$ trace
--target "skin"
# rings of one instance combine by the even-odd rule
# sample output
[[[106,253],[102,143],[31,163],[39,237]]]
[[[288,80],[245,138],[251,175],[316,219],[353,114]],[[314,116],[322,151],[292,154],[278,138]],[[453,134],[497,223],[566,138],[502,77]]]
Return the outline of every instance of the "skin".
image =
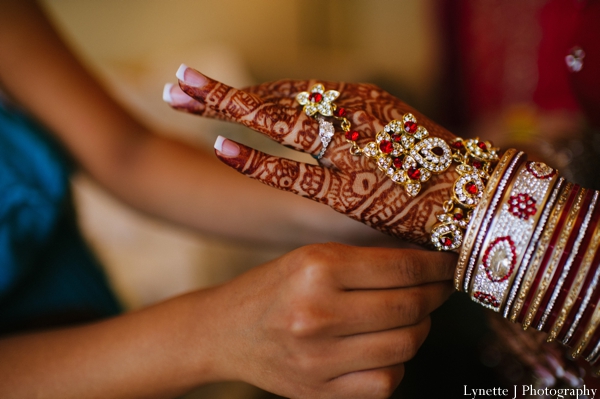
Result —
[[[0,384],[5,398],[43,397],[78,398],[165,398],[180,395],[204,383],[227,380],[242,380],[286,397],[299,398],[388,398],[403,378],[404,362],[413,357],[427,335],[430,325],[429,313],[442,304],[453,291],[450,281],[456,259],[452,254],[393,249],[349,247],[338,244],[319,244],[301,248],[253,270],[222,286],[185,295],[143,310],[89,325],[9,337],[0,340]]]
[[[431,178],[417,196],[412,198],[400,187],[380,172],[368,157],[349,154],[350,146],[338,125],[333,139],[319,165],[305,164],[265,154],[237,143],[232,156],[216,151],[219,159],[243,174],[281,190],[288,191],[327,205],[339,212],[388,234],[410,242],[428,246],[431,226],[436,222],[435,215],[442,212],[441,204],[451,196],[451,188],[458,175],[452,169]],[[239,90],[207,77],[188,67],[179,83],[182,90],[194,100],[182,99],[171,104],[174,108],[204,116],[242,124],[286,146],[315,155],[322,149],[318,134],[318,121],[304,113],[294,97],[300,92],[309,90],[317,82],[284,80]],[[357,142],[363,148],[392,119],[400,120],[403,114],[410,112],[417,118],[418,123],[426,128],[432,137],[439,137],[449,141],[456,137],[409,106],[373,85],[324,82],[325,90],[333,89],[342,93],[334,103],[346,109],[353,128],[361,134]],[[230,149],[235,143],[228,141]]]
[[[0,382],[2,397],[119,398],[174,398],[204,383],[233,379],[245,381],[286,396],[297,398],[386,398],[403,378],[404,362],[413,357],[429,330],[429,313],[450,296],[452,272],[456,261],[454,255],[410,250],[350,247],[339,244],[317,244],[304,247],[257,268],[224,285],[180,296],[152,307],[91,324],[0,337]],[[115,196],[140,211],[202,232],[281,245],[299,245],[314,241],[381,242],[383,235],[313,202],[256,184],[232,171],[199,150],[157,134],[123,110],[82,67],[56,35],[42,13],[32,1],[6,0],[0,4],[0,53],[0,86],[9,97],[50,129],[82,169]],[[367,187],[376,218],[369,216],[360,197],[344,175],[337,192],[325,193],[320,202],[346,204],[346,214],[386,231],[383,220],[384,195],[372,200],[376,185],[390,198],[390,209],[404,212],[402,201],[382,179]],[[296,109],[287,122],[294,131],[284,129],[286,144],[316,149],[313,126],[303,134],[295,123],[303,120]],[[408,213],[398,219],[390,218],[388,232],[409,235]],[[332,166],[354,168],[354,159],[331,158]],[[374,130],[381,126],[364,116],[364,126]],[[265,95],[280,98],[275,88],[264,87]],[[295,180],[293,186],[317,194]],[[276,167],[294,166],[273,160]],[[255,163],[254,173],[260,175],[260,165]],[[352,116],[358,126],[360,114]],[[271,177],[276,185],[283,180]],[[242,95],[239,104],[246,104]]]

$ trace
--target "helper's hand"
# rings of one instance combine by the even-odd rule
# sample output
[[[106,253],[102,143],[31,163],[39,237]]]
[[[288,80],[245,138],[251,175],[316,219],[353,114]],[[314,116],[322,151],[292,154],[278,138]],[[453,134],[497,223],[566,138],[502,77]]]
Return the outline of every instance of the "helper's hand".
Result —
[[[221,160],[239,171],[268,185],[304,196],[325,204],[348,216],[389,234],[420,244],[428,244],[428,231],[435,222],[435,214],[440,212],[442,203],[451,197],[450,190],[457,176],[451,167],[449,171],[433,177],[424,184],[420,194],[413,198],[407,195],[404,189],[389,179],[365,156],[356,156],[349,153],[351,144],[347,142],[338,124],[333,139],[319,165],[306,164],[271,156],[229,140],[220,143],[217,155]],[[305,114],[295,98],[299,92],[308,91],[317,82],[284,80],[239,90],[211,79],[190,68],[183,67],[178,73],[180,86],[185,94],[176,87],[170,88],[171,104],[174,108],[204,116],[242,124],[296,150],[317,154],[321,148],[317,120]],[[326,90],[335,89],[341,93],[335,104],[346,109],[353,130],[359,132],[358,144],[361,148],[367,143],[374,140],[375,135],[392,119],[400,120],[405,113],[410,112],[417,118],[417,122],[428,130],[430,137],[439,137],[448,141],[454,139],[453,135],[401,101],[373,85],[323,82]]]
[[[403,363],[412,358],[425,339],[430,327],[429,314],[446,300],[453,291],[450,281],[456,260],[453,254],[403,249],[361,248],[335,244],[320,244],[301,248],[253,270],[214,290],[211,301],[210,314],[198,321],[211,331],[199,340],[212,339],[209,346],[215,349],[211,357],[220,379],[242,380],[286,397],[297,398],[388,398],[401,381],[404,371]]]

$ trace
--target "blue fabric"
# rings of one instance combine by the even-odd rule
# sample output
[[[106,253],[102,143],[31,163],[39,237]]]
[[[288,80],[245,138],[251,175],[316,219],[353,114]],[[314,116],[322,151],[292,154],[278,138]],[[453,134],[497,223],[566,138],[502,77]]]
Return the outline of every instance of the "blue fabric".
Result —
[[[43,128],[21,113],[3,103],[0,98],[0,332],[32,321],[51,318],[58,315],[73,314],[85,314],[98,317],[116,314],[120,311],[120,306],[111,292],[96,259],[86,245],[77,227],[69,185],[69,176],[73,167],[62,149]]]

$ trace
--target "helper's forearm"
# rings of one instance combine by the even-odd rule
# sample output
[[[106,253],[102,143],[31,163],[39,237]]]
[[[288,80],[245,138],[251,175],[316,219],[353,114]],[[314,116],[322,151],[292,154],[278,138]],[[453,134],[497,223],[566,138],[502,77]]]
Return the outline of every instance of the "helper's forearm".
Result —
[[[201,384],[218,378],[211,372],[209,336],[205,331],[210,315],[203,314],[208,298],[205,291],[180,297],[150,308],[93,324],[44,332],[33,333],[0,339],[0,384],[3,398],[31,398],[35,397],[70,398],[162,398],[180,395]],[[199,323],[199,315],[204,319]]]

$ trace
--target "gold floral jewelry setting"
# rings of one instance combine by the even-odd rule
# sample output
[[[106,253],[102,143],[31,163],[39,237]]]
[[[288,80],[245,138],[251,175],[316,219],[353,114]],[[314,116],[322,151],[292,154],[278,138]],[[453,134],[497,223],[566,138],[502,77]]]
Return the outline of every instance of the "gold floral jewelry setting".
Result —
[[[310,92],[301,92],[295,97],[299,104],[303,106],[303,111],[309,116],[316,118],[319,123],[319,135],[322,145],[320,152],[314,157],[318,160],[323,157],[330,142],[335,132],[333,123],[326,121],[324,117],[330,117],[332,116],[341,121],[341,126],[348,136],[350,129],[350,123],[345,117],[346,112],[344,108],[339,108],[332,102],[340,96],[340,92],[333,90],[325,91],[323,84],[317,84],[312,87]],[[358,133],[356,133],[356,138],[358,137]]]
[[[369,143],[361,150],[364,155],[374,160],[380,170],[395,182],[403,186],[407,194],[414,198],[421,190],[421,183],[430,179],[431,175],[446,171],[452,162],[452,151],[446,142],[440,138],[430,137],[428,131],[423,127],[418,125],[415,117],[408,113],[403,116],[402,121],[394,120],[388,123],[376,136],[375,141]]]
[[[438,222],[432,227],[431,241],[437,250],[453,250],[458,248],[462,243],[465,231],[471,218],[472,210],[476,207],[483,195],[486,184],[490,177],[492,167],[498,160],[498,149],[493,147],[489,141],[481,141],[477,138],[465,140],[458,138],[451,143],[453,161],[458,163],[456,170],[459,176],[452,189],[452,198],[443,204],[444,213],[437,215]]]

